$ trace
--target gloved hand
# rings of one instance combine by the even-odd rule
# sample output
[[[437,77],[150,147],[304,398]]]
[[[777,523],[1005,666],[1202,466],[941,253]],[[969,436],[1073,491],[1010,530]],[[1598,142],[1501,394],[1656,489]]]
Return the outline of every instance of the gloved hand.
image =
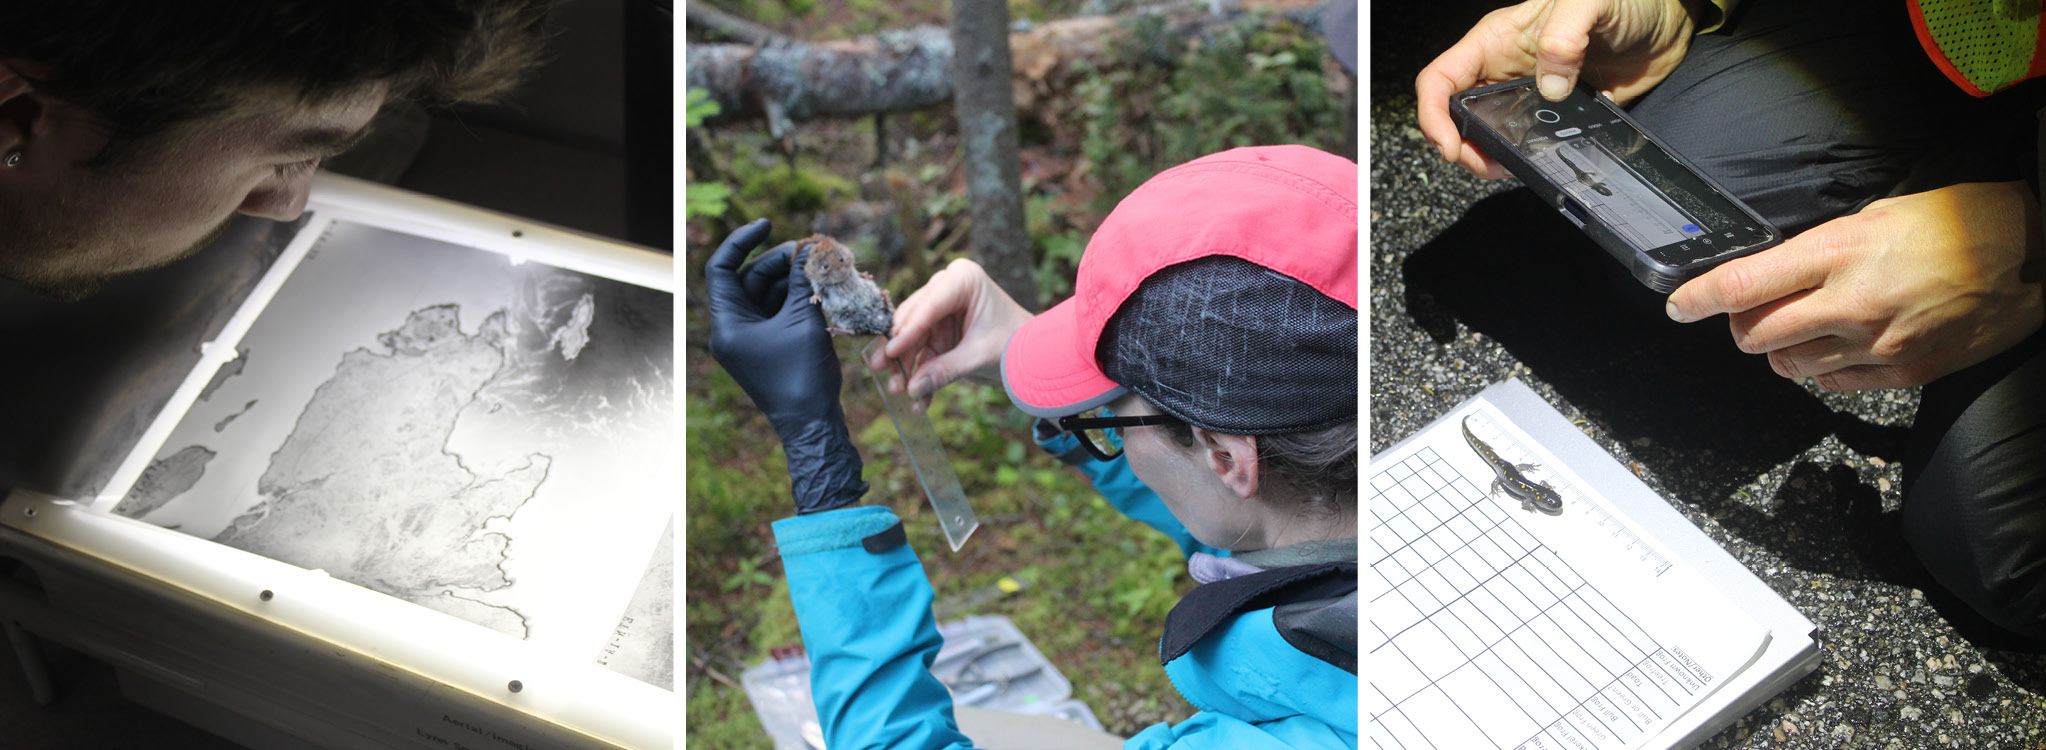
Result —
[[[792,242],[782,244],[743,269],[739,265],[768,234],[770,223],[761,218],[733,232],[713,253],[705,268],[712,330],[710,352],[765,415],[784,445],[797,513],[814,513],[856,504],[868,488],[860,478],[862,462],[848,432],[840,400],[841,369],[820,309],[809,301],[812,291]]]

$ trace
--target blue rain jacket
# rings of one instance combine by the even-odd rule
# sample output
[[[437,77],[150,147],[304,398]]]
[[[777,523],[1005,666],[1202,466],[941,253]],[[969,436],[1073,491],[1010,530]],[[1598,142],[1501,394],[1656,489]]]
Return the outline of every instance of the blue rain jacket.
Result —
[[[929,669],[941,644],[932,613],[933,592],[914,552],[904,543],[896,515],[886,507],[862,506],[779,520],[773,525],[811,668],[812,690],[827,747],[837,750],[877,748],[966,748],[972,742],[958,731],[949,694]],[[1356,748],[1358,733],[1356,675],[1294,649],[1277,631],[1270,607],[1237,615],[1202,636],[1190,650],[1164,666],[1174,686],[1200,712],[1180,724],[1151,726],[1124,743],[1131,750],[1197,749]],[[1174,537],[1188,553],[1212,549],[1195,542],[1154,493],[1137,481],[1124,462],[1090,462],[1078,465],[1116,508]]]

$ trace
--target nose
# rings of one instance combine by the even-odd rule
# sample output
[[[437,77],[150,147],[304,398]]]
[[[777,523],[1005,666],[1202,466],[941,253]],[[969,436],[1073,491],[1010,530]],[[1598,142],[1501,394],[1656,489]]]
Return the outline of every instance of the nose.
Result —
[[[238,213],[281,221],[293,221],[301,215],[307,202],[313,170],[307,169],[298,173],[267,180],[248,193],[243,202],[237,209]]]

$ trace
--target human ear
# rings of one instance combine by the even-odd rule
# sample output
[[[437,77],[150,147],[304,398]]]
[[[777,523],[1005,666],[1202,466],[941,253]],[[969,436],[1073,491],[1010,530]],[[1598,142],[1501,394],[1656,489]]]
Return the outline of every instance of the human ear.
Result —
[[[1259,489],[1260,476],[1256,437],[1213,432],[1200,427],[1193,427],[1197,445],[1201,446],[1206,456],[1209,467],[1223,483],[1240,497],[1246,499],[1255,497]]]
[[[50,113],[43,96],[36,91],[30,79],[37,66],[18,59],[0,59],[0,154],[12,154],[26,147],[38,136],[46,132],[50,125]]]

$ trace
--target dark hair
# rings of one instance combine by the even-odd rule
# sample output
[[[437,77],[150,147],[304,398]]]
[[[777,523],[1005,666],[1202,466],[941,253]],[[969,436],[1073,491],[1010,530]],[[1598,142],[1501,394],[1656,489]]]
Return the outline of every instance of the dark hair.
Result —
[[[382,82],[392,97],[439,103],[484,102],[503,92],[540,58],[544,24],[557,0],[184,0],[175,3],[140,0],[12,0],[0,4],[0,57],[28,60],[38,67],[22,72],[39,90],[100,115],[109,131],[109,146],[90,162],[102,166],[126,159],[135,142],[164,132],[173,125],[229,111],[253,90],[272,89],[295,94],[300,104],[319,104]]]
[[[1354,518],[1357,509],[1358,479],[1358,439],[1357,422],[1353,420],[1322,429],[1255,436],[1261,476],[1291,489],[1291,493],[1267,493],[1283,508],[1293,508],[1334,518]],[[1194,446],[1193,427],[1181,421],[1159,426],[1181,447]],[[1294,497],[1289,505],[1286,494]]]

